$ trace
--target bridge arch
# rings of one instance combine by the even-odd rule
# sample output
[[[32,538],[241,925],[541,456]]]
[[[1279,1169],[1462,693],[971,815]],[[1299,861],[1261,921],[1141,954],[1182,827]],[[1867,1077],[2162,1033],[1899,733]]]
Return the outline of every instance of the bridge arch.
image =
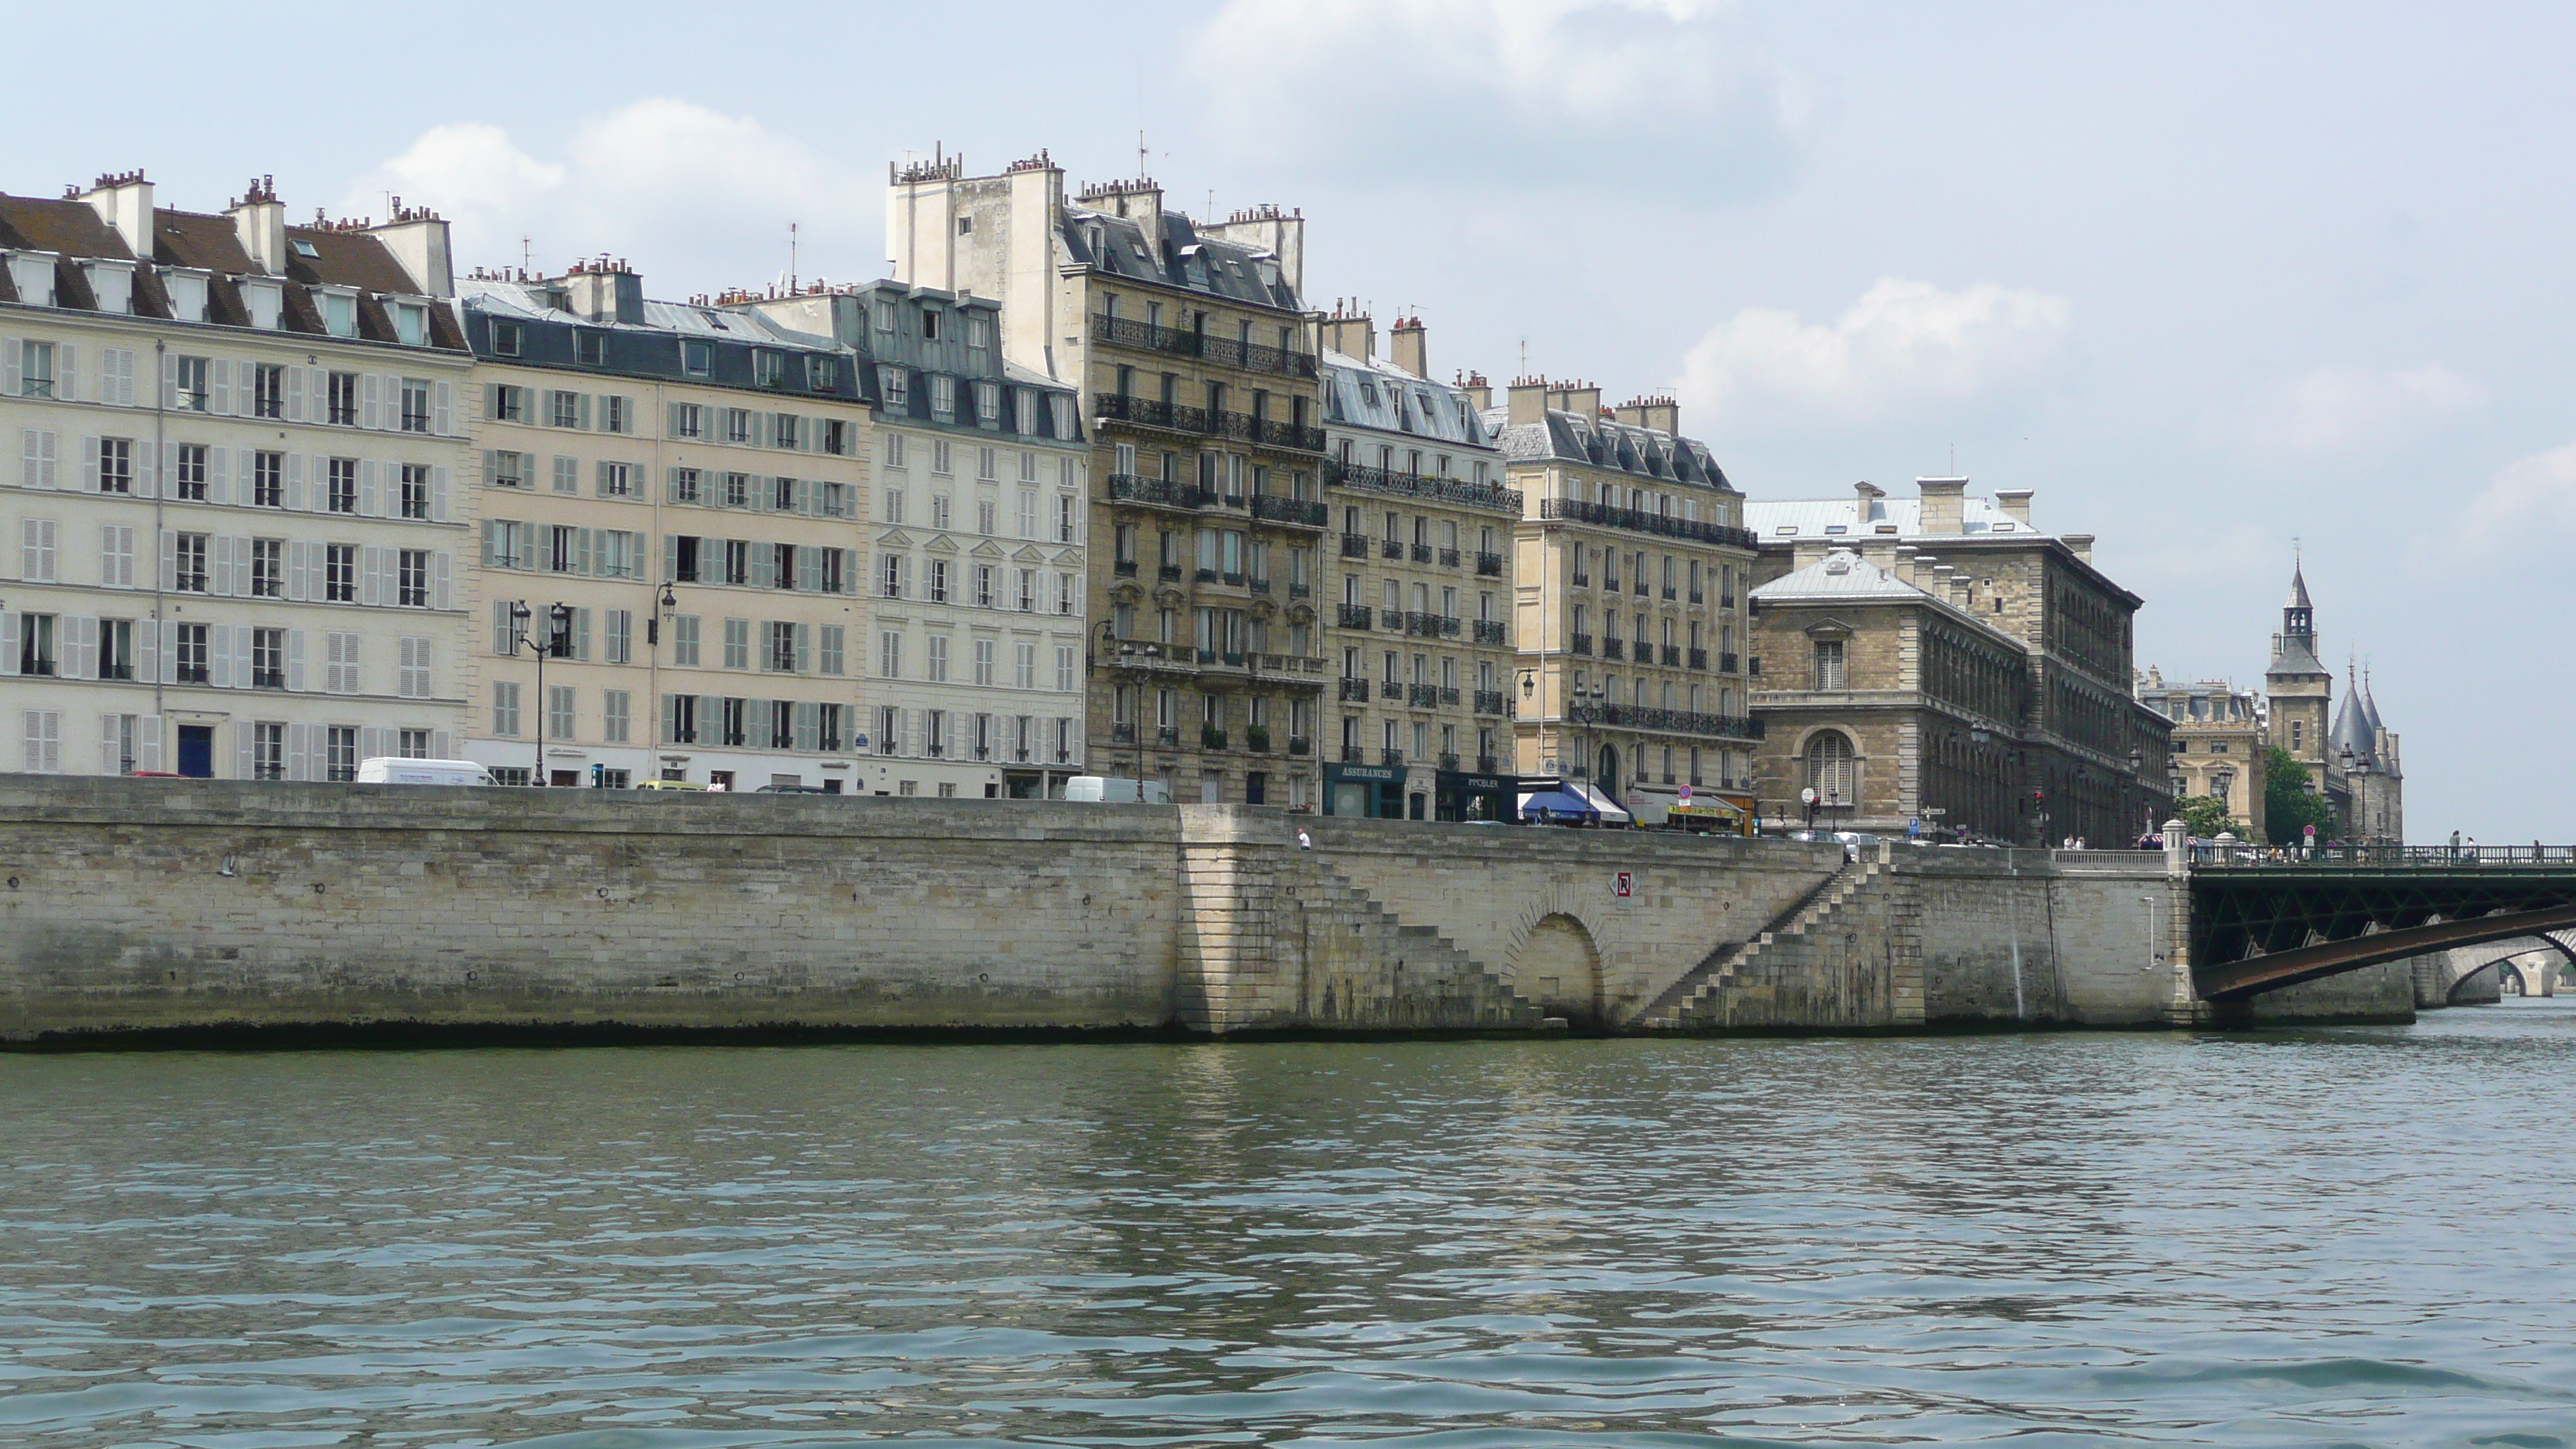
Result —
[[[1541,1007],[1547,1016],[1563,1017],[1576,1029],[1599,1029],[1604,1023],[1600,953],[1590,931],[1573,915],[1555,911],[1538,919],[1512,956],[1514,983],[1519,994]]]

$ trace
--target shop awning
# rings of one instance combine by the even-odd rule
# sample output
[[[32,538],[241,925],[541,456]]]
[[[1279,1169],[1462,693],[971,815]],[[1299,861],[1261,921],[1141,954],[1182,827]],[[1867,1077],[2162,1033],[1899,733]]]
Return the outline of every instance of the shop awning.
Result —
[[[1559,788],[1577,791],[1585,797],[1605,824],[1622,825],[1631,823],[1631,814],[1598,788],[1584,781],[1575,781]]]
[[[1600,819],[1600,812],[1587,800],[1559,787],[1519,795],[1521,817],[1526,823],[1538,821],[1592,823]]]

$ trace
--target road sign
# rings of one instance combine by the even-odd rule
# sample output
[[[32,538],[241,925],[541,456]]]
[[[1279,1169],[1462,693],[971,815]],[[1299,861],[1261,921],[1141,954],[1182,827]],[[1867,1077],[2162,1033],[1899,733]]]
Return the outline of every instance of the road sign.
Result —
[[[1633,873],[1623,870],[1615,873],[1614,882],[1614,897],[1622,899],[1630,898],[1633,894]]]
[[[1811,805],[1817,803],[1818,797],[1817,792],[1812,786],[1801,789],[1800,796],[1801,803]]]
[[[1923,822],[1920,818],[1909,818],[1908,825],[1908,832],[1909,838],[1917,838],[1922,834]]]
[[[1680,786],[1678,792],[1678,800],[1681,805],[1688,806],[1692,799],[1692,787],[1686,783]]]
[[[2316,835],[2316,827],[2312,824],[2308,824],[2303,827],[2303,836],[2308,840],[2312,842]]]

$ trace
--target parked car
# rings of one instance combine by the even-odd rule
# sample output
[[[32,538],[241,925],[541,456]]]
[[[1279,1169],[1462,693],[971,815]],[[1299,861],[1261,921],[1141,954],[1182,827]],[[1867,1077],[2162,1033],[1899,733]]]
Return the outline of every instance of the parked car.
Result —
[[[707,787],[703,784],[679,780],[668,780],[656,779],[640,782],[633,787],[638,790],[663,791],[705,791]]]
[[[758,787],[753,793],[807,794],[823,795],[839,793],[820,786],[771,784]]]
[[[466,786],[490,786],[498,783],[487,767],[473,761],[400,758],[396,757],[372,757],[360,761],[355,777],[355,783]]]

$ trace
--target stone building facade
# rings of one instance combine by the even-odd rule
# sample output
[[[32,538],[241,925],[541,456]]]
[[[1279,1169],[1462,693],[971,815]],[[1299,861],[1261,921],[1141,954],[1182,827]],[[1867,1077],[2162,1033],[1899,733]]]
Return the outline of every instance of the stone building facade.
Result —
[[[934,794],[1045,799],[1086,766],[1088,455],[1076,392],[1003,358],[999,306],[987,297],[882,281],[745,304],[774,323],[834,339],[855,352],[874,390],[873,493],[866,511],[868,728],[872,778]]]
[[[1504,460],[1505,480],[1525,501],[1514,535],[1515,752],[1520,774],[1560,778],[1654,824],[1689,785],[1699,799],[1749,812],[1761,726],[1749,714],[1744,594],[1754,567],[1755,539],[1743,524],[1745,503],[1701,442],[1680,435],[1676,403],[1648,397],[1605,411],[1597,387],[1531,378],[1512,383],[1503,406],[1483,413]]]
[[[2333,677],[2320,657],[2316,613],[2304,576],[2303,563],[2296,563],[2266,673],[2271,744],[2288,751],[2332,804],[2340,838],[2356,843],[2403,844],[2403,776],[2397,735],[2386,728],[2363,681],[2350,678],[2340,708],[2335,709]]]
[[[2269,739],[2267,700],[2259,693],[2238,691],[2225,681],[2169,682],[2153,667],[2144,673],[2138,685],[2138,699],[2173,721],[2171,789],[2177,802],[2185,798],[2214,798],[2224,802],[2237,834],[2243,839],[2264,840],[2265,747]]]
[[[832,339],[781,329],[739,309],[648,301],[637,273],[605,260],[548,279],[467,278],[457,313],[478,361],[471,407],[476,429],[478,557],[468,593],[477,655],[463,750],[508,783],[625,786],[661,779],[745,790],[780,784],[860,794],[871,790],[859,685],[866,657],[861,519],[867,505],[868,381]]]
[[[1339,671],[1323,768],[1325,813],[1420,819],[1516,819],[1518,789],[1510,718],[1516,659],[1510,632],[1512,539],[1522,511],[1522,495],[1502,485],[1503,464],[1467,383],[1441,384],[1428,377],[1426,329],[1417,317],[1395,323],[1390,357],[1377,357],[1372,320],[1337,309],[1324,326],[1325,499],[1336,527],[1325,561],[1329,652]]]
[[[1919,499],[1898,501],[1864,482],[1848,498],[1748,503],[1744,516],[1761,542],[1760,582],[1767,586],[1847,550],[1878,572],[1930,596],[2021,648],[2020,717],[2010,735],[1971,721],[1985,707],[1895,730],[1863,729],[1855,721],[1883,701],[1864,700],[1849,671],[1860,630],[1843,641],[1843,684],[1836,688],[1831,641],[1803,611],[1774,620],[1756,611],[1761,654],[1754,708],[1765,721],[1761,789],[1766,817],[1799,820],[1801,791],[1814,787],[1827,801],[1817,825],[1902,832],[1921,819],[1927,829],[1966,823],[1972,833],[2024,844],[2079,839],[2098,847],[2132,843],[2169,814],[2169,721],[2133,697],[2133,616],[2142,601],[2092,567],[2089,535],[2043,533],[2029,522],[2029,492],[2005,491],[1990,500],[1966,497],[1967,479],[1918,479]],[[1919,687],[1930,660],[1877,676],[1879,688]],[[1962,636],[1954,653],[1973,676],[1989,635]],[[1851,694],[1852,724],[1820,716],[1835,694]],[[1999,817],[1988,795],[1999,780],[2014,807]],[[1774,707],[1792,712],[1797,725],[1769,726]],[[1880,794],[1838,786],[1879,779]],[[1961,687],[1989,700],[1983,685]]]
[[[1090,444],[1088,617],[1098,620],[1087,656],[1093,768],[1162,779],[1178,800],[1315,807],[1320,791],[1315,742],[1328,675],[1313,593],[1327,516],[1321,495],[1324,448],[1315,337],[1301,300],[1304,219],[1269,207],[1240,212],[1218,224],[1165,208],[1160,186],[1142,179],[1093,186],[1068,199],[1063,172],[1042,154],[988,177],[967,178],[962,161],[944,159],[892,173],[886,217],[896,280],[1000,301],[1004,358],[1080,393]]]
[[[348,780],[365,756],[449,754],[463,699],[463,576],[471,503],[459,490],[468,422],[459,398],[471,361],[444,300],[451,287],[445,224],[427,213],[399,210],[390,222],[288,225],[284,205],[264,178],[219,215],[160,208],[140,172],[106,177],[65,200],[0,197],[0,565],[0,674],[13,675],[6,762],[31,773],[167,773],[218,778]]]

